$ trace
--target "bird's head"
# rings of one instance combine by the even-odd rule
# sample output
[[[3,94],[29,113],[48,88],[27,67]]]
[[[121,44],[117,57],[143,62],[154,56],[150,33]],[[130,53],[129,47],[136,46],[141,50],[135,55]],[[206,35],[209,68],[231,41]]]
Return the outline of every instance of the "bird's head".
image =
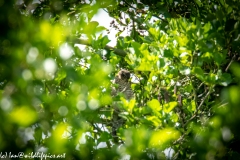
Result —
[[[128,81],[130,78],[130,72],[124,69],[121,69],[118,73],[119,80],[120,79],[126,81]]]

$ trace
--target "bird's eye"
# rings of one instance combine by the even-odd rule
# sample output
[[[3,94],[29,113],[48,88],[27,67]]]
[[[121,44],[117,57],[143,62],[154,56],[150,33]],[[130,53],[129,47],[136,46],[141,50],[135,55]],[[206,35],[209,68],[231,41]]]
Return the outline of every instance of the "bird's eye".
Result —
[[[121,74],[122,78],[129,79],[130,77],[130,73],[126,72],[128,73],[124,72]]]

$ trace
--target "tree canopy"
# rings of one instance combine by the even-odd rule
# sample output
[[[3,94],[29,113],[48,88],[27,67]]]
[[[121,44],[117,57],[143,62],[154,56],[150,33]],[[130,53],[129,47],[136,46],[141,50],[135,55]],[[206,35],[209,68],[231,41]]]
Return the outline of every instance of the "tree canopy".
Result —
[[[205,159],[209,160],[220,159],[238,159],[240,152],[238,145],[240,141],[240,115],[240,73],[239,54],[240,38],[240,2],[236,0],[133,0],[63,0],[12,0],[6,1],[0,0],[0,19],[1,25],[0,48],[0,152],[2,157],[4,153],[22,153],[27,157],[33,153],[42,152],[48,155],[59,155],[67,159],[130,159],[134,160],[141,159]],[[127,101],[121,94],[115,97],[111,96],[112,81],[118,71],[123,68],[131,72],[132,89],[136,98]],[[113,105],[115,101],[119,102],[119,116],[124,120],[124,124],[118,128],[117,135],[120,142],[115,142],[111,134],[112,125]],[[114,19],[107,28],[92,20],[93,16],[97,14],[100,9],[108,13]],[[115,36],[117,40],[116,46],[109,46],[109,35],[112,29],[119,31]],[[84,49],[77,45],[85,45]],[[121,33],[125,31],[127,35]]]

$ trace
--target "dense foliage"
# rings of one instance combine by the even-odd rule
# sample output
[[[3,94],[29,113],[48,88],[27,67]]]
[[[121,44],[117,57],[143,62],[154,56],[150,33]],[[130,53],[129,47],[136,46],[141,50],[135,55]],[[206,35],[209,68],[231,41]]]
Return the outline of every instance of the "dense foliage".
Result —
[[[23,152],[26,156],[32,152],[44,152],[50,154],[65,154],[67,159],[188,159],[237,159],[240,155],[239,146],[240,106],[239,63],[240,29],[239,25],[240,17],[240,2],[233,0],[168,0],[140,0],[117,1],[105,0],[88,1],[72,0],[39,0],[7,1],[0,0],[0,20],[1,24],[0,53],[0,153],[16,153]],[[120,93],[116,98],[111,96],[112,81],[117,73],[122,67],[132,72],[132,88],[136,97],[129,101],[125,100]],[[113,109],[112,104],[116,101],[121,101],[119,106],[120,116],[126,122],[118,129],[119,143],[114,142],[111,134]],[[92,17],[97,14],[99,9],[103,9],[114,19],[110,24],[110,29],[100,26],[98,22],[92,21]],[[117,36],[117,43],[115,47],[107,45],[110,41],[108,35],[100,34],[107,31],[110,35],[113,28],[118,30]],[[128,30],[128,36],[123,36],[122,32]],[[77,44],[86,45],[84,49]]]

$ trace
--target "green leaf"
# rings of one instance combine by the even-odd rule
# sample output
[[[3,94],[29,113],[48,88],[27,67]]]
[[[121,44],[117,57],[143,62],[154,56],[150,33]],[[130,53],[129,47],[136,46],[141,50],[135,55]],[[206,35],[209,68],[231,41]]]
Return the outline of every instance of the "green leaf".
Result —
[[[173,54],[172,50],[168,49],[165,49],[164,52],[164,57],[169,58],[173,58]]]
[[[130,101],[125,100],[127,99],[121,98],[122,103],[123,101],[124,106],[123,107],[130,113],[132,113],[133,109],[135,105],[135,101],[136,103],[135,99],[131,99]]]
[[[130,22],[130,18],[126,18],[125,21],[126,24],[128,25]]]
[[[115,36],[115,37],[119,37],[123,32],[124,31],[119,31]]]
[[[141,48],[140,46],[139,50],[144,51],[144,50],[148,50],[148,44],[144,43],[142,43]]]
[[[177,122],[179,118],[177,114],[176,113],[172,113],[170,117],[170,118],[173,122]]]
[[[137,56],[141,55],[140,48],[141,46],[142,45],[137,42],[133,42],[131,43],[133,48],[134,48],[135,53]]]
[[[213,58],[213,54],[209,52],[205,52],[207,53],[202,54],[201,58],[206,62],[211,62]]]
[[[109,40],[108,36],[105,35],[101,40],[102,45],[103,49],[107,44],[108,43],[111,41]]]
[[[106,30],[106,28],[102,26],[100,26],[96,28],[96,32],[101,32],[105,30]]]
[[[34,137],[38,144],[39,142],[40,144],[40,140],[41,142],[43,132],[42,131],[38,126],[34,131]]]
[[[177,140],[180,136],[181,135],[179,131],[178,131],[173,128],[165,128],[165,129],[157,131],[155,131],[153,132],[149,142],[149,146],[158,148],[165,149],[168,145],[169,144],[175,140]]]
[[[158,100],[156,99],[152,99],[151,101],[147,102],[147,105],[155,112],[160,111],[162,108]]]
[[[189,75],[191,71],[190,68],[191,67],[184,66],[180,66],[179,68],[179,72],[184,75]]]
[[[21,126],[25,126],[25,127],[30,125],[36,121],[37,119],[37,113],[32,109],[27,106],[20,106],[22,107],[18,107],[14,108],[14,110],[9,114],[9,118],[12,119],[10,120]]]
[[[145,106],[141,108],[140,107],[139,112],[144,115],[149,114],[153,113],[152,112],[152,109],[150,107],[146,106]]]
[[[110,132],[102,132],[99,139],[99,142],[107,142],[111,137],[109,133]]]
[[[119,49],[123,49],[127,47],[127,45],[126,45],[123,37],[118,37],[116,47]]]
[[[156,116],[148,116],[147,119],[149,121],[156,127],[158,127],[162,125],[162,123],[160,119]]]
[[[153,64],[148,61],[146,61],[148,62],[144,61],[139,64],[141,65],[137,67],[136,70],[143,71],[152,71],[153,67],[152,66]]]
[[[210,22],[209,22],[205,24],[203,28],[204,29],[204,33],[208,32],[211,28],[211,26]]]
[[[174,101],[175,102],[171,102],[164,104],[163,109],[165,113],[169,113],[170,112],[176,107],[178,103]]]
[[[164,59],[162,58],[161,58],[157,61],[157,65],[158,69],[165,67],[166,64]]]
[[[223,86],[227,86],[232,82],[232,78],[230,74],[228,73],[223,73],[219,80],[219,84]]]
[[[224,55],[223,57],[222,53],[218,52],[215,52],[214,55],[213,53],[214,61],[219,67],[221,65],[224,59]]]
[[[95,34],[96,33],[96,29],[99,24],[97,21],[92,21],[90,22],[86,25],[84,29],[84,33],[86,33],[88,35]]]
[[[196,105],[194,100],[190,101],[192,102],[187,106],[187,108],[190,112],[194,112],[196,109]]]
[[[228,6],[227,10],[227,14],[231,13],[233,10],[234,9],[230,6]]]
[[[145,36],[143,39],[143,42],[151,44],[149,43],[152,43],[153,40],[154,39],[149,36]]]
[[[205,77],[205,81],[210,84],[216,84],[218,79],[218,76],[216,74],[210,73],[209,75]]]
[[[192,70],[192,74],[193,74],[198,78],[201,80],[204,80],[204,71],[199,67],[194,67]]]
[[[149,31],[150,35],[153,37],[154,37],[155,40],[159,40],[160,38],[160,32],[154,28],[150,28]]]
[[[199,7],[203,6],[202,5],[201,1],[199,0],[194,1],[196,2]]]
[[[59,85],[61,81],[65,78],[66,78],[66,74],[67,75],[65,71],[62,69],[61,69],[57,72],[57,76],[55,80],[56,81],[57,81]]]

